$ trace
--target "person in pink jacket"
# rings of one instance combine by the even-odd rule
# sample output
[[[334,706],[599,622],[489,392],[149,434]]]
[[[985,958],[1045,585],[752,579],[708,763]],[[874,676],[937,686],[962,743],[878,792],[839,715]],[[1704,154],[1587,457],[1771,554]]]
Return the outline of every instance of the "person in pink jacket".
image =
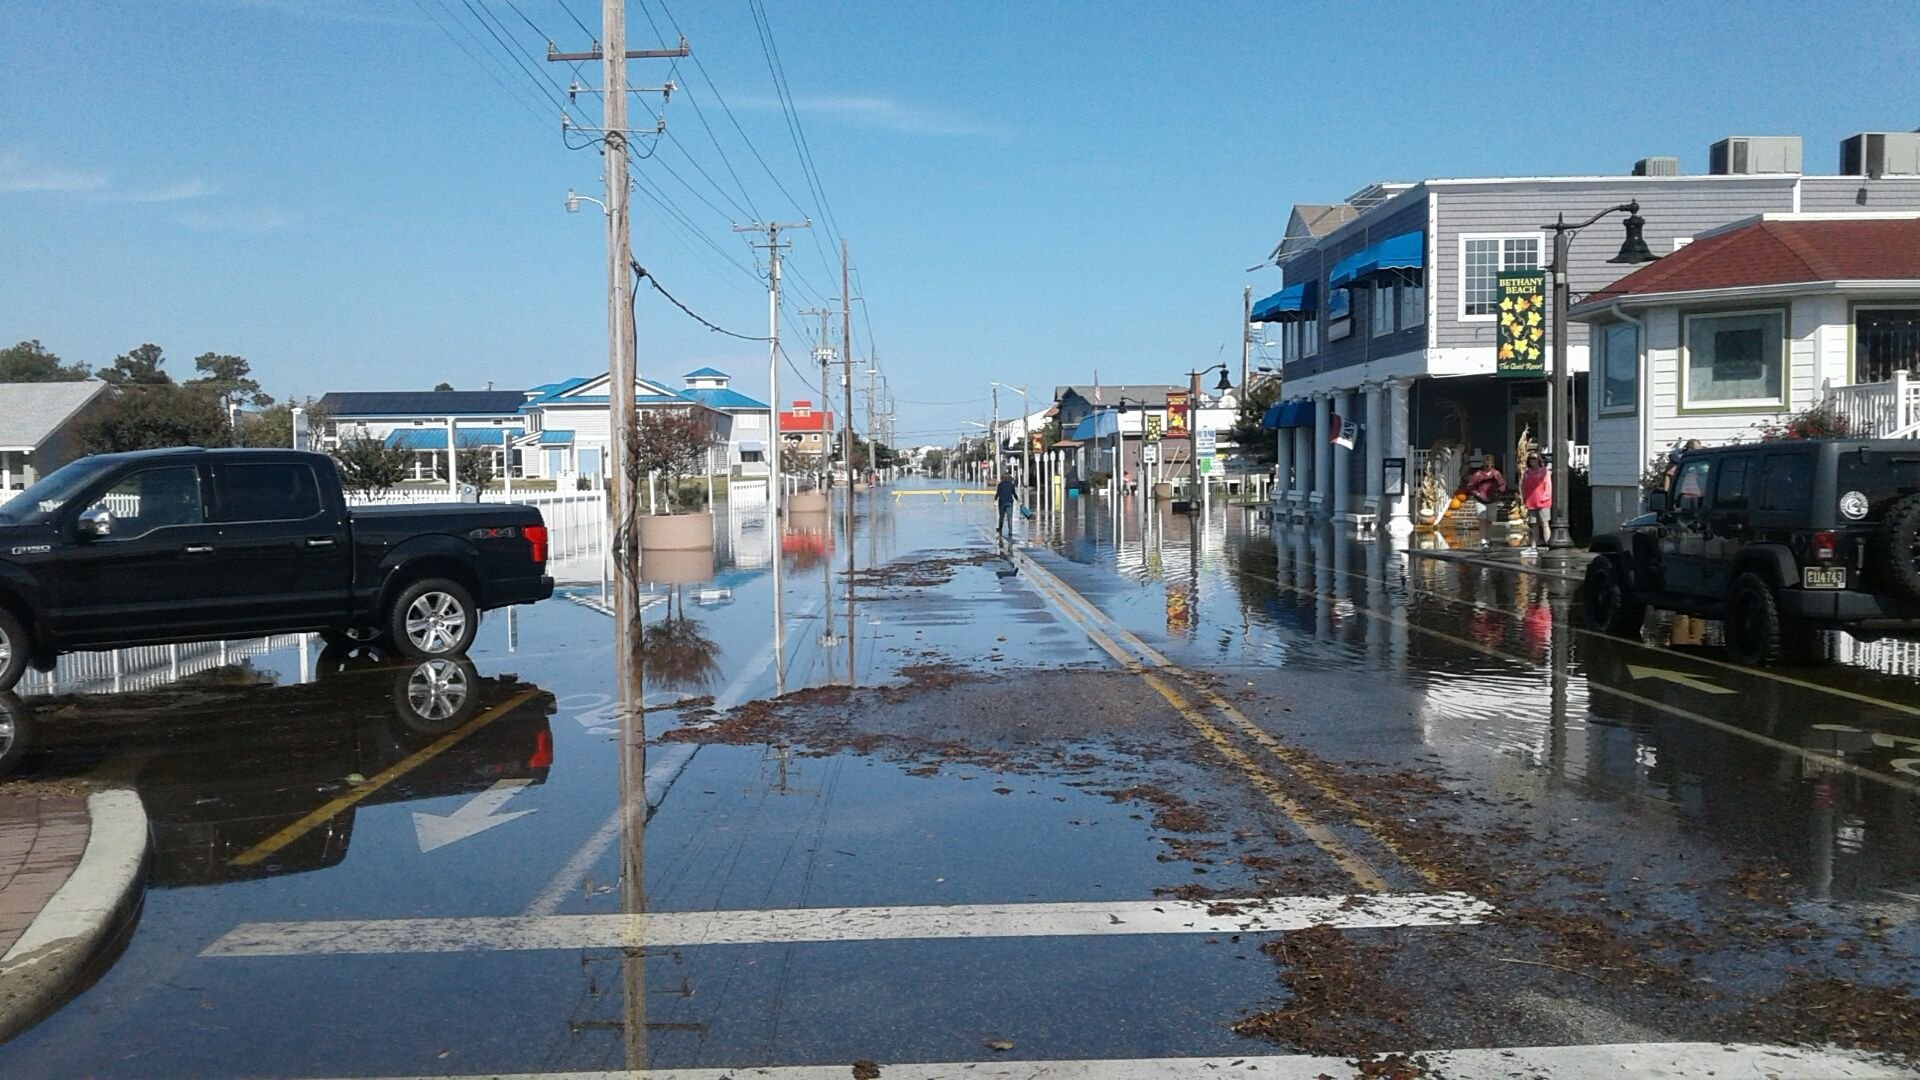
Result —
[[[1536,452],[1528,455],[1520,484],[1520,491],[1525,510],[1528,530],[1528,544],[1524,553],[1536,553],[1547,541],[1547,521],[1552,501],[1552,488],[1551,473],[1542,456]]]

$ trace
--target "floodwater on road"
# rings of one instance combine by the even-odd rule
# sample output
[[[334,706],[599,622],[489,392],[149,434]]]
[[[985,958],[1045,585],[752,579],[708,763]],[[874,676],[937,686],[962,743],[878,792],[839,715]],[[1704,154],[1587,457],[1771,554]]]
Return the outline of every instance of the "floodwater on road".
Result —
[[[10,732],[1,784],[133,786],[153,823],[148,889],[137,923],[89,988],[0,1051],[0,1074],[29,1076],[397,1076],[811,1066],[1031,1063],[1163,1059],[1294,1060],[1321,1072],[1354,1055],[1501,1046],[1550,1074],[1631,1047],[1683,1075],[1693,1044],[1795,1044],[1920,1052],[1912,995],[1920,937],[1920,687],[1858,663],[1753,673],[1702,647],[1607,639],[1580,628],[1573,582],[1260,519],[1254,509],[1215,503],[1204,516],[1080,499],[995,538],[991,503],[930,495],[858,494],[850,534],[843,512],[774,518],[763,504],[720,508],[713,552],[644,558],[631,592],[589,560],[549,603],[488,617],[469,659],[418,664],[276,641],[205,670],[0,699]],[[1819,1061],[1827,1069],[1901,1069],[1899,1058]],[[626,641],[643,709],[623,704]]]

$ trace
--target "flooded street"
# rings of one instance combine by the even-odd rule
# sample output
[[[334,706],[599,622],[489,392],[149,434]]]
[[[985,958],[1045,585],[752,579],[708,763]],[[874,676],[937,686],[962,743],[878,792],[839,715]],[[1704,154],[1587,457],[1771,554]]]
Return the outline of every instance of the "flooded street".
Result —
[[[852,535],[841,512],[773,519],[764,504],[723,507],[713,556],[651,558],[628,588],[591,556],[556,565],[556,598],[486,619],[468,660],[403,662],[288,637],[122,685],[30,682],[0,702],[8,728],[2,783],[63,791],[126,783],[145,803],[153,837],[142,909],[89,987],[0,1050],[5,1076],[439,1076],[645,1074],[684,1077],[1183,1076],[1230,1068],[1268,1076],[1905,1075],[1920,1047],[1909,991],[1920,971],[1920,690],[1891,644],[1828,643],[1844,661],[1762,671],[1732,666],[1713,645],[1673,645],[1657,619],[1639,643],[1591,633],[1578,622],[1578,561],[1522,567],[1264,520],[1255,508],[1214,503],[1204,516],[1080,499],[996,538],[990,500],[921,494],[909,483],[857,494]]]

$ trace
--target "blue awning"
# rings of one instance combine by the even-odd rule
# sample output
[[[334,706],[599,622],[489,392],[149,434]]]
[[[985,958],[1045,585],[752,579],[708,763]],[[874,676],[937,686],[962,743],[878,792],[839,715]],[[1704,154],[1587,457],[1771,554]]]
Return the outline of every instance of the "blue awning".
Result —
[[[1271,430],[1280,428],[1279,420],[1285,409],[1285,403],[1276,403],[1268,408],[1263,415],[1261,423],[1262,428]]]
[[[570,430],[548,429],[540,432],[538,441],[542,445],[552,446],[557,445],[571,445],[574,441],[574,432]]]
[[[1391,273],[1423,270],[1424,233],[1417,231],[1397,235],[1377,242],[1337,262],[1329,282],[1332,287],[1357,282],[1366,282]]]
[[[1087,441],[1112,437],[1119,431],[1120,422],[1118,413],[1110,409],[1093,413],[1084,419],[1073,429],[1070,438],[1079,441]]]
[[[1286,322],[1312,317],[1317,313],[1317,281],[1297,283],[1261,300],[1253,306],[1250,320],[1257,323]]]
[[[1268,411],[1268,415],[1272,420],[1263,422],[1263,426],[1281,430],[1310,425],[1314,422],[1314,406],[1310,400],[1296,400],[1278,404]]]

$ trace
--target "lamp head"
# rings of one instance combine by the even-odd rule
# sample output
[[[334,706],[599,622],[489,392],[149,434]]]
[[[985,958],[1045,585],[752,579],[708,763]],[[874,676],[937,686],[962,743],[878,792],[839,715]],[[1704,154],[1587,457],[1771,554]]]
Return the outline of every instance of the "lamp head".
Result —
[[[578,213],[580,200],[576,193],[569,189],[567,192],[565,200],[565,208],[567,213]]]
[[[1229,375],[1226,369],[1222,367],[1219,379],[1215,389],[1219,392],[1223,393],[1231,389],[1231,383]]]
[[[1659,257],[1651,252],[1643,236],[1645,219],[1639,215],[1637,202],[1630,205],[1630,213],[1624,223],[1626,235],[1619,253],[1608,262],[1616,264],[1642,264],[1654,261]]]

